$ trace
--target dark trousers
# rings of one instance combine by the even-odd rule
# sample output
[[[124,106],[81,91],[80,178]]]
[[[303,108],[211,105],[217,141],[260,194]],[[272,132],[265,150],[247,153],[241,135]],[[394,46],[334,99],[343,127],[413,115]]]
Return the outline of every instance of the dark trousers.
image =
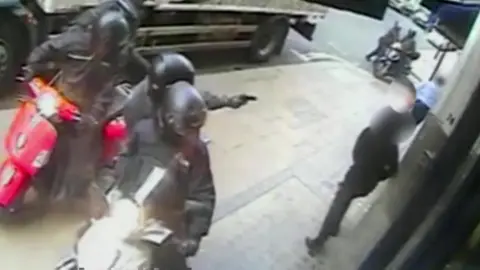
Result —
[[[347,192],[341,188],[336,194],[334,199],[327,213],[320,231],[316,239],[320,242],[326,241],[329,237],[338,235],[342,221],[351,203],[354,198]]]
[[[341,223],[352,201],[356,198],[367,196],[369,194],[374,190],[378,182],[371,179],[363,174],[359,170],[352,166],[345,176],[345,180],[341,183],[339,188],[325,218],[322,226],[316,238],[316,242],[319,244],[323,244],[329,237],[336,236],[340,229]]]
[[[416,124],[418,125],[419,124],[424,120],[428,113],[430,109],[426,104],[419,100],[416,100],[411,112]]]

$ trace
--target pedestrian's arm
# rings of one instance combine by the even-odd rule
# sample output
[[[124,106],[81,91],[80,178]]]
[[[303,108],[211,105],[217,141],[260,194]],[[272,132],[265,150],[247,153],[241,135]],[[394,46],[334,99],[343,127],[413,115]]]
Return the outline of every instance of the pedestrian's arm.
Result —
[[[365,128],[358,136],[355,143],[354,148],[352,152],[352,158],[355,163],[358,163],[362,158],[365,154],[365,151],[368,145],[369,128]]]
[[[382,170],[382,172],[380,177],[383,181],[384,180],[393,176],[398,172],[398,162],[399,164],[398,157],[398,147],[396,146],[390,149],[385,157],[384,164]]]
[[[423,92],[425,88],[426,88],[428,84],[427,82],[422,82],[424,83],[420,83],[416,88],[416,90],[417,94]]]
[[[187,231],[188,237],[199,241],[201,238],[207,235],[212,222],[213,214],[216,202],[216,193],[213,179],[213,175],[211,171],[208,151],[204,145],[205,148],[203,157],[202,157],[205,163],[201,166],[198,166],[194,169],[202,170],[202,172],[193,172],[193,175],[198,174],[197,178],[192,181],[190,185],[186,205]]]

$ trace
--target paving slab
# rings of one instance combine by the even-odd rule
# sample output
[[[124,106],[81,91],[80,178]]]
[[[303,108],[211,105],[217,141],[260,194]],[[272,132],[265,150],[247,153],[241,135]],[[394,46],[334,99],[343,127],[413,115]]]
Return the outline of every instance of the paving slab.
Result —
[[[234,213],[216,223],[212,228],[212,235],[206,239],[202,245],[202,249],[192,265],[197,270],[226,269],[238,270],[243,269],[309,269],[315,265],[315,261],[310,258],[305,252],[302,238],[297,236],[315,233],[316,225],[322,220],[319,214],[325,211],[326,204],[317,197],[296,178],[290,178],[272,190]],[[215,249],[216,253],[208,252]]]

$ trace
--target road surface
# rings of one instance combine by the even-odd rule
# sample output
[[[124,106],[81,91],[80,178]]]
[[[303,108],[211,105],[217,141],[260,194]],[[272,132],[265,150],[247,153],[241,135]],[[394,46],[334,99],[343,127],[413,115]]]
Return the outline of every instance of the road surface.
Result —
[[[417,42],[418,50],[433,49],[426,41],[426,34],[408,18],[391,9],[387,9],[384,19],[380,21],[356,15],[346,12],[333,10],[329,12],[327,18],[318,25],[314,35],[314,46],[317,50],[339,56],[352,63],[359,66],[364,67],[365,62],[364,57],[370,51],[375,48],[378,38],[389,30],[397,20],[402,29],[402,36],[406,33],[409,28],[417,31]]]

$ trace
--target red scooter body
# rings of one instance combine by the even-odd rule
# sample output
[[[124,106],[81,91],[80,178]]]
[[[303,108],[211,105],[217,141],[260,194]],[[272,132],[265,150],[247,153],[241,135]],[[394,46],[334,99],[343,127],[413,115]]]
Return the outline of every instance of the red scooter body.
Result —
[[[5,139],[5,148],[7,153],[7,157],[0,168],[0,206],[7,206],[12,203],[19,193],[23,192],[38,171],[47,162],[48,157],[56,143],[57,137],[57,131],[51,123],[37,112],[35,104],[27,101],[22,104],[18,110]]]
[[[78,111],[76,107],[61,96],[57,90],[47,85],[37,78],[29,83],[31,98],[22,102],[8,131],[4,141],[7,157],[0,166],[0,208],[17,208],[13,205],[18,197],[23,199],[23,194],[31,185],[40,169],[48,163],[50,155],[56,145],[58,133],[51,121],[75,121],[79,120]],[[119,147],[125,138],[127,133],[123,119],[115,119],[105,125],[103,138],[104,148],[103,159],[107,162],[115,157],[119,151]],[[48,100],[44,97],[48,95]]]
[[[103,131],[103,153],[102,157],[104,162],[107,163],[113,160],[117,156],[121,149],[122,145],[125,141],[127,137],[127,129],[126,124],[122,116],[109,122],[104,126]]]

